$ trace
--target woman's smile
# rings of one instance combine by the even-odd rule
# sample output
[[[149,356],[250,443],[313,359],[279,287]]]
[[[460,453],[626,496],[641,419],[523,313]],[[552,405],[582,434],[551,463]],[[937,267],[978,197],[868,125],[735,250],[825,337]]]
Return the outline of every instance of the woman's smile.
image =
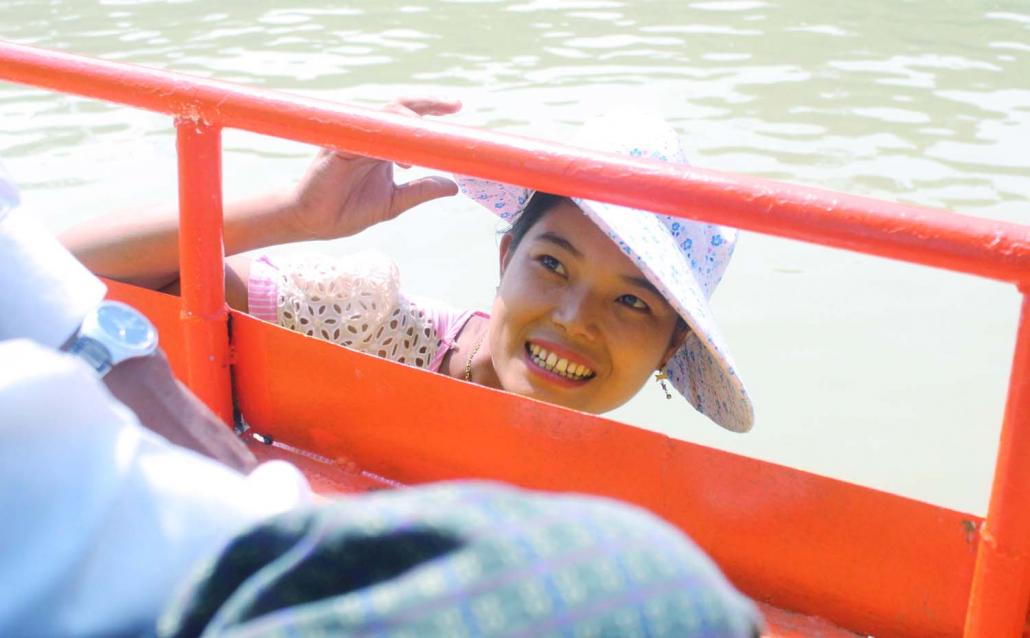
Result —
[[[576,387],[588,382],[596,376],[591,363],[574,353],[570,352],[551,342],[531,340],[526,342],[525,351],[532,365],[531,370],[544,378],[568,387]]]

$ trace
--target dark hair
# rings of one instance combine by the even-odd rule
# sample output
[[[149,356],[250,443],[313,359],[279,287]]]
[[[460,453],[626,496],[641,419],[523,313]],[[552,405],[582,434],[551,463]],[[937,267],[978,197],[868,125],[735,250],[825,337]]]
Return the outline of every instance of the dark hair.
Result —
[[[511,225],[503,234],[512,237],[508,252],[509,259],[533,225],[542,218],[545,213],[565,199],[565,197],[543,192],[537,192],[532,197],[522,212],[517,215]]]

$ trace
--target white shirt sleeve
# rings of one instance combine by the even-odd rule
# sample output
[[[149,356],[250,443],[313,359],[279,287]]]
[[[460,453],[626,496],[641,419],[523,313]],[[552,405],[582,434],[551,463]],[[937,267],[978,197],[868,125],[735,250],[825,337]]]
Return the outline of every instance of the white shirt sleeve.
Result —
[[[176,587],[203,560],[221,549],[233,535],[261,519],[311,500],[307,482],[293,466],[280,462],[267,463],[247,477],[191,451],[179,448],[139,425],[134,415],[113,397],[82,360],[45,348],[26,340],[0,342],[0,510],[5,514],[0,530],[0,635],[87,635],[138,634],[150,628]]]
[[[61,346],[79,327],[85,314],[99,303],[105,294],[105,286],[81,264],[48,232],[32,220],[16,211],[0,217],[0,308],[0,339],[29,338],[54,348]]]

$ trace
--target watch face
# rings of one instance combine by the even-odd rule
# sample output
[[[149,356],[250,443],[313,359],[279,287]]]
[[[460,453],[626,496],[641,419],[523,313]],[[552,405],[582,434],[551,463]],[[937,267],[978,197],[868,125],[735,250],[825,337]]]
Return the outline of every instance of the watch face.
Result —
[[[155,339],[155,333],[152,325],[142,314],[128,306],[122,304],[106,303],[97,310],[97,322],[104,333],[117,342],[131,348],[143,347],[148,345]]]

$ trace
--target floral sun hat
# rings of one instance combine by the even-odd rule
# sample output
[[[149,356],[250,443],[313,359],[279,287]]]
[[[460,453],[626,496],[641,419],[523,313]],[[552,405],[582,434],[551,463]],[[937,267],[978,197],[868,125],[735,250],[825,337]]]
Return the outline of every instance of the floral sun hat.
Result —
[[[749,431],[754,421],[753,407],[747,391],[736,371],[728,349],[712,314],[708,300],[721,279],[734,249],[737,232],[731,228],[579,198],[571,199],[620,247],[686,322],[691,330],[683,345],[670,359],[663,370],[672,385],[699,411],[724,428],[737,432]],[[687,165],[677,132],[659,116],[634,112],[610,113],[587,122],[579,138],[580,146],[639,158]],[[463,176],[454,176],[462,192],[509,223],[525,208],[534,193],[531,189]]]

